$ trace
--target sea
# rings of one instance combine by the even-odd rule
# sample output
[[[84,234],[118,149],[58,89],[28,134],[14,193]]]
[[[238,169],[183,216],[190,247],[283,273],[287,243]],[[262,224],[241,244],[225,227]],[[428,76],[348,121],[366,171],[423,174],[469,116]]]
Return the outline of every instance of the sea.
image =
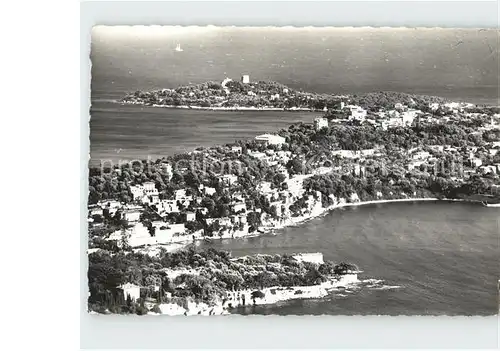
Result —
[[[132,91],[174,87],[249,74],[251,80],[273,80],[297,89],[321,93],[351,94],[388,90],[441,96],[459,101],[499,106],[498,30],[463,29],[311,28],[223,28],[141,27],[132,31],[126,27],[100,28],[93,30],[91,50],[90,164],[97,164],[157,158],[191,150],[199,146],[222,144],[276,130],[300,121],[307,123],[320,114],[308,112],[252,111],[207,111],[170,109],[118,104],[117,100]],[[329,297],[318,300],[296,300],[269,306],[246,307],[237,312],[243,314],[431,315],[492,315],[498,313],[498,300],[500,213],[498,208],[487,208],[471,203],[425,202],[369,205],[335,210],[325,216],[271,235],[198,244],[231,250],[233,256],[261,253],[323,252],[325,259],[355,263],[362,271],[359,285],[336,291]],[[178,43],[184,51],[174,51]]]

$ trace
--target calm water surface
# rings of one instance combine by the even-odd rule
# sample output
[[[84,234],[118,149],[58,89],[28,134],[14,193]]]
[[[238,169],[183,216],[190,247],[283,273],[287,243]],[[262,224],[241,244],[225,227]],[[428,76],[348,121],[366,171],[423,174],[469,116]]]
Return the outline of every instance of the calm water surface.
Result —
[[[498,312],[498,300],[497,285],[499,269],[499,210],[472,204],[437,202],[433,203],[401,203],[370,205],[354,208],[336,210],[322,218],[318,218],[294,228],[288,228],[273,235],[245,239],[221,240],[200,244],[201,247],[212,247],[230,250],[234,256],[238,256],[258,253],[269,254],[279,253],[322,252],[326,260],[353,262],[364,272],[359,277],[363,282],[355,287],[336,292],[326,299],[292,301],[273,306],[248,307],[239,313],[278,314],[336,314],[437,315],[492,315]]]

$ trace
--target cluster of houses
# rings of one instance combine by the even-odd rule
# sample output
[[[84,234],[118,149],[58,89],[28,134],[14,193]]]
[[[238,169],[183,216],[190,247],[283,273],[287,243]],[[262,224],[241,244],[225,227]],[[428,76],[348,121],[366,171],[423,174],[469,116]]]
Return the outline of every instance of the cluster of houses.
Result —
[[[448,103],[444,104],[434,103],[429,104],[429,110],[434,111],[441,109],[446,112],[450,112],[450,115],[441,116],[438,118],[429,113],[425,113],[420,110],[407,106],[401,103],[396,103],[392,109],[381,110],[373,114],[369,115],[365,109],[356,105],[347,104],[341,100],[339,107],[336,111],[338,114],[337,118],[331,120],[332,123],[340,123],[348,121],[356,121],[359,123],[368,123],[385,130],[398,127],[407,127],[417,123],[444,123],[458,119],[458,114],[463,113],[472,117],[475,113],[467,113],[465,109],[473,105],[466,103]],[[317,129],[327,127],[323,121],[319,121],[314,123]]]
[[[437,117],[409,107],[397,102],[391,110],[377,112],[374,116],[367,117],[367,111],[358,106],[345,104],[341,102],[339,111],[347,118],[330,120],[321,117],[314,120],[315,129],[320,130],[328,127],[330,123],[338,123],[344,121],[357,121],[361,123],[370,123],[385,130],[397,127],[407,127],[419,123],[444,123],[452,121],[458,122],[465,118],[477,118],[481,113],[473,112],[467,112],[466,108],[473,105],[466,103],[448,103],[444,104],[434,103],[429,104],[429,110],[434,111],[440,109],[452,113],[448,115]],[[473,174],[500,174],[500,164],[494,163],[485,165],[480,155],[485,150],[480,150],[476,147],[467,147],[467,153],[463,153],[459,150],[450,146],[435,145],[426,147],[435,152],[455,154],[464,161],[460,170],[464,174],[462,179],[466,179]],[[405,167],[409,170],[416,169],[423,165],[434,166],[438,159],[434,155],[421,149],[406,151],[409,156]],[[331,152],[332,156],[364,162],[367,158],[385,155],[380,148],[362,150],[335,150]],[[481,133],[486,130],[500,129],[500,115],[496,114],[491,117],[490,123],[480,129],[477,133]],[[500,141],[489,143],[486,147],[486,152],[491,156],[495,156],[500,150]],[[358,176],[363,174],[363,167],[358,164],[353,164],[353,175]]]
[[[105,210],[113,217],[118,211],[130,226],[126,229],[114,231],[107,239],[115,241],[120,245],[125,239],[130,248],[162,244],[183,243],[204,238],[205,234],[205,229],[195,230],[188,230],[187,223],[197,221],[197,212],[201,213],[207,226],[216,225],[216,236],[227,238],[242,236],[249,233],[248,214],[253,211],[259,215],[263,227],[275,226],[286,218],[291,216],[289,207],[304,195],[303,180],[313,175],[302,175],[290,176],[285,165],[293,155],[290,151],[267,149],[264,153],[253,150],[248,150],[248,156],[264,161],[271,166],[275,166],[278,173],[283,175],[286,190],[275,188],[271,182],[261,182],[256,190],[267,199],[270,207],[274,209],[272,215],[255,206],[239,191],[230,190],[229,216],[219,218],[207,218],[208,209],[201,205],[203,198],[212,196],[217,192],[216,188],[211,187],[201,184],[198,189],[197,195],[193,195],[188,189],[180,189],[175,191],[172,198],[166,199],[161,197],[158,190],[153,182],[145,182],[141,184],[129,186],[135,204],[123,204],[117,201],[102,201],[93,206],[89,207],[89,222],[96,215],[103,215]],[[270,134],[256,136],[256,141],[265,145],[283,145],[286,140],[281,136]],[[321,193],[310,195],[306,200],[306,206],[300,214],[305,215],[321,206]],[[220,183],[223,189],[234,189],[238,184],[238,177],[233,174],[225,174],[220,176]],[[153,221],[147,227],[141,220],[141,215],[146,208],[151,209],[163,220]],[[168,216],[173,213],[181,215],[182,223],[169,223]],[[241,153],[241,147],[233,146],[230,152]]]
[[[249,213],[258,213],[263,227],[277,225],[293,216],[305,216],[321,209],[321,193],[309,194],[305,197],[303,180],[316,174],[323,174],[342,170],[341,166],[326,167],[319,161],[314,166],[313,174],[290,176],[285,165],[296,156],[280,147],[286,143],[285,138],[274,134],[263,134],[255,137],[256,145],[273,146],[263,151],[247,148],[247,155],[265,162],[283,176],[285,187],[275,188],[272,183],[263,181],[255,189],[267,199],[273,209],[272,215],[255,206],[243,193],[234,190],[238,185],[238,176],[231,174],[220,175],[220,186],[230,194],[229,213],[225,218],[207,218],[208,209],[202,206],[202,198],[216,195],[218,189],[201,184],[195,194],[189,189],[179,189],[168,199],[161,197],[153,181],[130,186],[134,204],[123,204],[115,200],[103,201],[89,207],[89,223],[97,215],[115,216],[117,212],[130,224],[129,229],[113,232],[108,239],[120,242],[126,237],[130,246],[136,247],[160,244],[178,243],[201,239],[206,235],[205,230],[188,229],[187,223],[197,221],[197,214],[201,213],[207,226],[216,225],[216,235],[223,237],[233,237],[247,234],[249,229],[248,218]],[[500,163],[492,163],[484,160],[493,159],[484,155],[495,156],[500,149],[500,141],[487,144],[487,148],[467,147],[466,151],[445,145],[432,145],[401,151],[408,172],[424,166],[434,166],[442,154],[455,155],[464,162],[460,166],[457,180],[465,180],[473,174],[500,174]],[[382,146],[370,149],[358,150],[331,150],[331,156],[344,161],[339,163],[349,164],[353,176],[362,178],[366,173],[367,161],[385,156],[386,152]],[[420,111],[411,109],[401,104],[396,104],[393,110],[378,113],[382,121],[376,122],[383,128],[412,125],[415,119],[423,115]],[[341,109],[348,112],[350,120],[366,121],[367,112],[360,107],[341,103]],[[146,208],[154,210],[161,220],[152,222],[146,227],[141,221],[141,215]],[[336,121],[321,117],[313,120],[315,130],[320,131]],[[290,207],[300,199],[305,200],[305,206],[297,213],[291,213]],[[239,156],[243,151],[240,145],[232,145],[229,152]],[[486,129],[497,129],[499,116],[494,116]],[[171,214],[180,214],[182,222],[170,223],[168,219]],[[463,104],[447,104],[446,108],[462,112]],[[441,107],[433,104],[430,109]]]

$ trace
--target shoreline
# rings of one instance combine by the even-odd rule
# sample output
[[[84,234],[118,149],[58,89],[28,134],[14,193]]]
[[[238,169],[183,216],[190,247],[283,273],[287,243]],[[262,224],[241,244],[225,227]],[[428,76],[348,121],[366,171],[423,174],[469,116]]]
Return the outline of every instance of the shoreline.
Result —
[[[158,304],[162,314],[152,313],[148,313],[154,315],[160,315],[177,316],[182,315],[187,316],[200,315],[204,316],[217,315],[231,315],[233,310],[240,308],[263,305],[273,305],[277,303],[294,300],[317,299],[323,298],[339,288],[347,288],[355,284],[359,283],[358,272],[345,274],[337,279],[330,279],[320,284],[303,286],[288,286],[290,287],[276,286],[259,289],[245,289],[234,291],[227,291],[227,298],[224,300],[219,300],[213,305],[209,305],[205,303],[199,303],[189,302],[185,308],[173,302]],[[253,298],[251,297],[253,291],[261,291],[264,296]]]
[[[207,107],[192,105],[159,105],[155,104],[149,105],[144,103],[136,102],[130,102],[115,100],[115,102],[124,105],[137,105],[141,106],[161,108],[178,109],[200,110],[209,111],[264,111],[262,112],[270,111],[293,112],[326,112],[321,109],[301,108],[295,107],[291,108],[265,107],[235,107],[237,106],[229,107],[217,107],[215,106]]]
[[[407,198],[403,199],[389,199],[373,200],[354,202],[343,202],[333,205],[311,214],[310,216],[295,217],[298,220],[293,220],[294,216],[284,222],[284,224],[276,226],[269,226],[267,232],[261,234],[265,234],[275,230],[282,229],[287,227],[299,225],[307,222],[310,220],[326,215],[332,211],[336,209],[347,207],[354,207],[375,204],[395,203],[400,202],[425,202],[429,201],[452,202],[458,202],[481,203],[480,201],[463,199],[456,199],[424,198]]]
[[[250,233],[244,233],[240,232],[236,235],[231,234],[219,235],[213,237],[201,238],[193,240],[189,239],[170,244],[161,244],[143,248],[137,248],[136,251],[156,251],[160,247],[164,247],[167,251],[171,252],[183,249],[190,245],[196,245],[200,242],[207,241],[209,242],[217,240],[230,240],[257,237],[269,234],[276,235],[276,231],[291,227],[302,225],[312,220],[326,215],[339,208],[363,206],[377,204],[384,204],[402,202],[427,202],[431,201],[448,202],[454,202],[481,203],[480,201],[463,199],[451,199],[429,198],[406,198],[404,199],[389,199],[373,200],[354,202],[343,202],[315,211],[309,215],[298,217],[291,217],[277,224],[270,226],[261,226],[258,231]]]

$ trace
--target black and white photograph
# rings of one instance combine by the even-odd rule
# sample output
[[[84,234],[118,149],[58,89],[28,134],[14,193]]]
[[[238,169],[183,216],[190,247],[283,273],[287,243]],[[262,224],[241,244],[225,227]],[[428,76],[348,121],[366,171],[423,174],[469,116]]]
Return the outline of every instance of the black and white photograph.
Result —
[[[92,28],[90,50],[90,99],[87,221],[88,243],[88,313],[98,314],[169,316],[281,315],[493,316],[499,313],[500,149],[499,56],[499,29],[492,28],[342,27],[99,25]]]

